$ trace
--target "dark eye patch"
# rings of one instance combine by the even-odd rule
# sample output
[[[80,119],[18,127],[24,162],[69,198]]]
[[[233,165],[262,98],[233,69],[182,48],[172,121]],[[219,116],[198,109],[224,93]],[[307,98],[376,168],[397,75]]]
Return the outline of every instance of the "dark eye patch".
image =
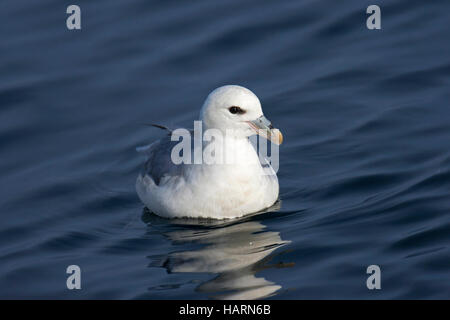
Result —
[[[233,106],[229,107],[229,109],[230,113],[235,114],[244,114],[245,112],[246,111],[237,106]]]

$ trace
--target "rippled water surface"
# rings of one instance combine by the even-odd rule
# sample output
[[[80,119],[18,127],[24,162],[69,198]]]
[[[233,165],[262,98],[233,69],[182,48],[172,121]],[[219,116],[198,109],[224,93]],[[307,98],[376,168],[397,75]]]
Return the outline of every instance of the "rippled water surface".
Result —
[[[189,1],[104,0],[75,2],[82,10],[82,31],[68,31],[65,23],[67,2],[52,0],[35,1],[7,0],[0,8],[0,217],[0,298],[213,299],[246,298],[294,299],[315,298],[450,298],[450,80],[450,1],[376,1],[382,11],[382,30],[367,30],[365,9],[372,1]],[[134,148],[159,138],[162,133],[143,124],[152,122],[173,126],[191,126],[206,95],[214,88],[229,83],[247,86],[260,97],[266,116],[284,132],[285,141],[280,150],[280,201],[267,212],[235,221],[218,222],[186,220],[168,221],[146,211],[137,197],[133,186],[143,160]],[[67,265],[78,264],[82,271],[82,290],[66,290]],[[381,266],[382,290],[366,289],[366,267],[372,264]]]

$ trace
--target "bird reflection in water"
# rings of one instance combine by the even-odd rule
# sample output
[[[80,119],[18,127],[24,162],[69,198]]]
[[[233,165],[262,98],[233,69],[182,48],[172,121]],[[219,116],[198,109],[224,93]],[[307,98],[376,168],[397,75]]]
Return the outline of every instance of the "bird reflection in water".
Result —
[[[153,261],[152,266],[158,266],[166,268],[169,273],[209,273],[218,274],[216,277],[201,284],[197,287],[198,292],[212,293],[211,299],[257,299],[272,296],[279,290],[281,286],[260,276],[256,276],[257,272],[269,268],[291,267],[294,263],[281,263],[270,266],[269,262],[273,257],[273,251],[291,242],[280,239],[280,232],[266,231],[266,226],[258,221],[247,220],[224,222],[201,221],[190,219],[184,219],[170,220],[172,230],[162,232],[170,241],[178,247],[184,244],[190,248],[170,253],[157,261]],[[147,223],[152,224],[157,218],[148,212],[143,215],[150,215],[154,218],[144,219]],[[200,247],[192,250],[192,245]],[[180,227],[174,230],[176,226]]]

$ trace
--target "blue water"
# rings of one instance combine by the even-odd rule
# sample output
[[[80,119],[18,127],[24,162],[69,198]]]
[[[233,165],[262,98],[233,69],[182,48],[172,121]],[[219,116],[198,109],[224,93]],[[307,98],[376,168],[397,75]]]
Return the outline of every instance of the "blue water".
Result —
[[[82,13],[82,31],[68,31],[66,25],[67,1],[45,0],[39,1],[5,0],[0,8],[0,298],[115,299],[204,299],[247,298],[296,299],[450,298],[450,77],[450,1],[360,1],[210,1],[78,0]],[[143,161],[134,148],[156,140],[162,133],[143,124],[150,123],[191,127],[208,92],[226,83],[246,86],[259,96],[266,115],[284,134],[285,142],[280,149],[280,202],[267,213],[224,223],[189,220],[169,221],[146,211],[135,193],[134,184]],[[367,30],[365,9],[372,3],[381,6],[382,30]],[[66,267],[73,264],[81,266],[81,290],[66,289]],[[381,267],[381,290],[366,289],[366,268],[373,263]]]

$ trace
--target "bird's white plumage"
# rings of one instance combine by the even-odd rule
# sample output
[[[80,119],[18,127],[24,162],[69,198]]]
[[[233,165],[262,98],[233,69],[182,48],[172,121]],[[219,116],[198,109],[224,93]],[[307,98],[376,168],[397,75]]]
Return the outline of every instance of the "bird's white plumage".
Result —
[[[206,100],[200,112],[200,118],[203,123],[203,129],[219,129],[223,134],[224,144],[224,154],[232,154],[234,158],[233,164],[184,164],[176,165],[171,161],[170,154],[173,145],[168,137],[152,144],[145,151],[148,157],[145,170],[139,175],[136,184],[136,190],[141,200],[151,211],[160,216],[170,218],[181,217],[222,219],[239,217],[262,210],[271,206],[277,200],[279,191],[278,180],[275,173],[268,175],[262,167],[257,154],[248,137],[254,133],[246,121],[255,120],[263,115],[259,99],[248,89],[238,86],[224,86],[213,91]],[[240,106],[245,110],[245,114],[236,115],[229,112],[229,106]],[[226,129],[233,129],[232,134]]]

